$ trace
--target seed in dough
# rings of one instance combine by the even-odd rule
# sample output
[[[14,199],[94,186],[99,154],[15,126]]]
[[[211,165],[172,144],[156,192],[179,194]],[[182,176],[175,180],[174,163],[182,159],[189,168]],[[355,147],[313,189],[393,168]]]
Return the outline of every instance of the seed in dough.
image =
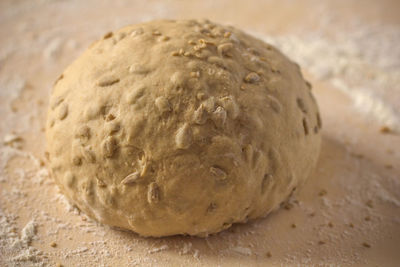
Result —
[[[140,173],[136,171],[132,173],[125,177],[121,182],[121,184],[128,185],[136,183],[140,177]]]
[[[68,113],[68,105],[64,103],[59,107],[58,119],[59,118],[61,120],[65,119],[67,117]]]
[[[252,72],[248,74],[245,78],[245,82],[250,83],[255,83],[259,81],[260,80],[260,76],[256,73],[254,72]]]
[[[180,128],[179,128],[176,134],[175,138],[176,146],[181,149],[186,149],[191,145],[192,141],[192,133],[190,127],[188,123],[186,123]]]

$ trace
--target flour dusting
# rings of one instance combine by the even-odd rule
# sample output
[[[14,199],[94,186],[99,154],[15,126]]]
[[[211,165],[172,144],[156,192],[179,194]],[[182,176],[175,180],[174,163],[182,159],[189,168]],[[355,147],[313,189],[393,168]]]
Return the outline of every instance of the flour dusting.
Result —
[[[400,111],[398,107],[400,100],[400,45],[400,29],[396,27],[382,27],[378,25],[359,26],[346,32],[339,32],[333,37],[327,38],[317,32],[302,33],[301,36],[282,36],[268,37],[258,34],[262,39],[276,46],[291,58],[296,61],[307,71],[314,75],[317,79],[330,82],[333,86],[349,95],[357,109],[363,113],[372,117],[382,125],[386,125],[398,131],[400,130]]]
[[[185,237],[173,237],[160,240],[142,238],[134,234],[121,231],[96,223],[83,214],[62,195],[51,179],[47,168],[39,157],[24,146],[43,138],[43,121],[46,108],[37,103],[47,96],[55,77],[88,45],[107,31],[129,24],[150,20],[156,18],[173,17],[178,13],[170,2],[146,5],[144,1],[135,3],[135,10],[142,10],[135,15],[129,8],[133,3],[126,1],[113,1],[113,6],[102,1],[95,2],[99,7],[90,18],[85,18],[94,3],[90,1],[43,1],[27,2],[2,10],[1,23],[14,22],[1,28],[6,29],[15,24],[15,33],[0,40],[0,103],[1,124],[0,131],[0,266],[109,266],[117,260],[125,259],[129,266],[148,266],[173,265],[166,255],[177,255],[182,266],[192,266],[194,258],[199,265],[210,264],[209,258],[216,258],[222,264],[225,259],[270,260],[274,263],[288,266],[295,265],[369,265],[355,250],[343,252],[339,245],[341,240],[351,243],[361,237],[366,238],[358,244],[364,252],[375,247],[374,239],[380,241],[387,226],[394,222],[400,225],[400,220],[395,212],[386,218],[374,207],[385,204],[397,212],[400,205],[399,186],[394,173],[384,172],[388,182],[383,182],[382,176],[364,176],[368,169],[361,154],[356,155],[358,161],[353,170],[357,174],[347,173],[348,177],[334,176],[329,169],[319,170],[320,178],[335,178],[335,186],[340,186],[340,192],[346,191],[347,196],[336,200],[329,189],[316,196],[315,206],[299,202],[284,207],[279,213],[284,219],[277,225],[275,213],[268,219],[234,227],[217,235],[201,239]],[[400,131],[400,28],[378,25],[353,24],[345,31],[340,31],[333,35],[324,34],[324,28],[313,32],[302,30],[296,34],[268,36],[264,33],[256,35],[280,49],[316,79],[325,82],[346,93],[352,100],[356,109],[374,119],[380,124]],[[284,221],[291,209],[299,209],[304,221]],[[321,24],[328,27],[332,20],[329,10],[321,9]],[[299,248],[293,238],[305,235],[307,230],[313,231]],[[279,231],[283,236],[276,237],[273,226],[282,227]],[[325,255],[317,263],[311,260],[314,255]],[[85,16],[84,20],[71,20],[75,14]],[[398,159],[398,152],[394,151],[388,158]],[[4,70],[10,66],[19,66],[10,72]],[[207,5],[212,8],[217,4],[210,0]],[[390,165],[395,172],[399,167],[394,163]],[[101,10],[107,10],[109,16],[102,16]],[[13,103],[23,102],[18,110]],[[42,19],[39,11],[46,15],[50,18]],[[366,185],[361,182],[364,178],[371,182]],[[341,219],[334,215],[338,211],[342,213]],[[344,162],[355,160],[350,156]],[[27,92],[28,100],[22,100]],[[372,165],[378,163],[366,161]]]

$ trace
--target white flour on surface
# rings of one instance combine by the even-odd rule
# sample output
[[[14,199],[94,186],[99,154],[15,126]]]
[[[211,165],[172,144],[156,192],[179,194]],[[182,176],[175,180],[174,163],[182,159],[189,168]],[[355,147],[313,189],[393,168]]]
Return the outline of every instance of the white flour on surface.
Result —
[[[4,214],[0,208],[0,264],[2,259],[10,266],[18,266],[22,265],[37,266],[44,266],[48,262],[42,252],[31,246],[32,240],[36,238],[37,230],[37,225],[34,220],[28,222],[19,233],[16,224],[16,216]]]
[[[353,101],[356,108],[367,116],[371,116],[381,124],[390,127],[400,132],[400,112],[399,108],[400,98],[400,27],[384,27],[377,25],[359,26],[345,32],[338,32],[334,37],[326,38],[317,32],[305,33],[300,35],[268,37],[257,34],[262,39],[276,46],[292,59],[300,64],[300,66],[320,80],[330,82],[334,87],[348,94]]]
[[[352,99],[358,110],[373,117],[381,124],[400,131],[400,112],[398,108],[400,101],[400,29],[375,25],[356,25],[347,31],[328,36],[319,31],[292,35],[268,36],[256,34],[266,41],[276,46],[319,80],[331,83],[333,87],[346,92]],[[128,239],[116,231],[118,237],[111,244],[108,228],[87,219],[61,195],[53,194],[51,201],[62,207],[65,203],[67,217],[84,217],[79,225],[73,225],[64,219],[51,216],[39,207],[31,207],[34,215],[22,226],[18,226],[19,217],[9,211],[5,212],[0,204],[0,265],[13,266],[50,266],[47,256],[62,260],[74,258],[80,260],[80,266],[104,266],[99,257],[129,257],[131,266],[158,265],[164,263],[155,256],[174,251],[182,257],[193,257],[199,260],[202,256],[194,241],[170,242],[176,245],[160,244],[154,245],[152,240],[148,241],[139,237]],[[0,187],[7,184],[12,184],[12,190],[0,194],[0,200],[11,200],[19,207],[26,208],[25,179],[30,179],[29,185],[48,185],[45,181],[49,181],[48,172],[33,155],[22,150],[20,134],[28,131],[32,125],[28,117],[37,114],[37,106],[32,106],[32,114],[13,114],[11,105],[0,105],[1,129],[7,129],[7,132],[0,132]],[[0,49],[0,65],[10,57],[19,53],[25,56],[40,55],[44,68],[54,67],[66,49],[77,53],[81,39],[68,39],[73,31],[70,25],[65,27],[49,28],[40,35],[32,39],[32,43],[12,41],[5,49]],[[235,242],[243,237],[258,234],[250,230],[236,235],[225,232],[219,238],[229,241],[228,247],[218,250],[211,238],[205,239],[208,249],[215,252],[217,256],[236,255],[246,257],[261,256],[256,249]],[[77,243],[74,248],[60,248],[57,252],[45,253],[33,247],[34,242],[43,242],[39,237],[38,229],[45,229],[42,234],[47,239],[70,238],[68,232],[75,231],[82,235],[90,235],[95,241]],[[21,96],[29,81],[21,74],[4,74],[0,74],[0,100],[10,104]],[[105,20],[101,20],[94,30],[90,23],[84,25],[88,30],[87,35],[94,38],[110,28],[117,28],[133,21],[129,16],[116,17],[110,27]],[[389,202],[398,207],[400,200],[381,185],[379,181],[373,180],[371,189],[381,200]],[[134,19],[143,21],[174,14],[165,3]],[[17,168],[12,174],[6,171],[8,164],[15,158],[25,158],[33,164],[33,169]],[[311,264],[308,258],[301,259],[302,252],[293,252],[285,258],[289,264],[296,263]],[[322,204],[327,214],[337,205],[347,206],[342,203],[332,203],[327,199],[321,199]],[[9,16],[35,6],[31,3],[11,12]],[[137,244],[150,244],[144,252],[137,251]],[[29,22],[23,22],[21,29],[29,32]],[[344,258],[342,262],[352,265],[355,262]],[[351,200],[353,205],[363,205],[360,201]],[[65,2],[61,4],[68,9],[74,9]],[[14,127],[17,119],[23,127]],[[313,251],[309,250],[305,253],[309,258]],[[345,230],[344,235],[351,239],[350,234]],[[331,239],[338,239],[339,235],[331,235]],[[44,6],[52,1],[41,1]],[[256,229],[258,224],[254,222],[252,230]],[[313,246],[319,241],[310,241]],[[145,255],[138,259],[136,255]]]

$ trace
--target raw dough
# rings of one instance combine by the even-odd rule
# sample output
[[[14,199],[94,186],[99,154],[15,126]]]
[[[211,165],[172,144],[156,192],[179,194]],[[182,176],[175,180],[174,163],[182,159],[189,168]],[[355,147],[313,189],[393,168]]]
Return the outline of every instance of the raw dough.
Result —
[[[313,169],[319,154],[321,121],[311,87],[303,78],[299,67],[273,47],[232,27],[226,27],[207,21],[185,20],[181,21],[161,20],[122,28],[116,32],[107,34],[100,40],[91,45],[87,51],[66,69],[56,82],[51,96],[46,130],[49,158],[52,175],[64,194],[83,211],[100,222],[134,231],[144,236],[163,236],[181,234],[204,236],[230,227],[232,223],[242,222],[265,215],[277,208],[307,177]]]

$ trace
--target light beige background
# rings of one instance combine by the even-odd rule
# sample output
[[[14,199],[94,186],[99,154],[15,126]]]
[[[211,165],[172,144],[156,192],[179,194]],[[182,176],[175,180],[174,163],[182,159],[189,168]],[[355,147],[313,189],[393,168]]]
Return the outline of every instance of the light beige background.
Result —
[[[42,1],[2,1],[0,5],[0,139],[13,132],[23,138],[21,153],[2,144],[0,151],[14,155],[10,160],[3,156],[0,184],[0,211],[5,214],[16,215],[17,233],[33,218],[37,224],[37,237],[30,246],[43,252],[45,265],[61,263],[65,266],[132,266],[136,265],[173,266],[301,266],[320,265],[347,266],[400,266],[400,135],[379,133],[381,125],[373,123],[355,111],[348,97],[326,83],[318,82],[304,70],[305,74],[313,84],[313,90],[319,103],[324,123],[322,152],[316,172],[292,200],[290,209],[282,209],[267,217],[244,225],[235,225],[229,230],[205,239],[188,237],[173,237],[157,239],[148,239],[95,224],[76,212],[67,210],[54,184],[30,155],[38,159],[44,159],[45,145],[43,130],[48,96],[53,82],[63,69],[91,43],[105,33],[125,25],[157,18],[208,18],[217,22],[234,25],[242,29],[267,35],[301,34],[301,32],[318,30],[329,36],[346,30],[347,25],[356,19],[363,24],[379,24],[400,27],[399,1],[287,1],[263,1],[259,0],[235,1],[93,1]],[[12,264],[13,251],[2,248],[4,252],[0,257],[0,265]],[[320,24],[328,14],[333,19],[321,30]],[[30,266],[36,264],[27,260],[19,264]],[[50,246],[53,241],[58,245],[54,248]],[[326,195],[320,196],[322,191],[327,191]],[[370,244],[369,249],[363,243]]]

